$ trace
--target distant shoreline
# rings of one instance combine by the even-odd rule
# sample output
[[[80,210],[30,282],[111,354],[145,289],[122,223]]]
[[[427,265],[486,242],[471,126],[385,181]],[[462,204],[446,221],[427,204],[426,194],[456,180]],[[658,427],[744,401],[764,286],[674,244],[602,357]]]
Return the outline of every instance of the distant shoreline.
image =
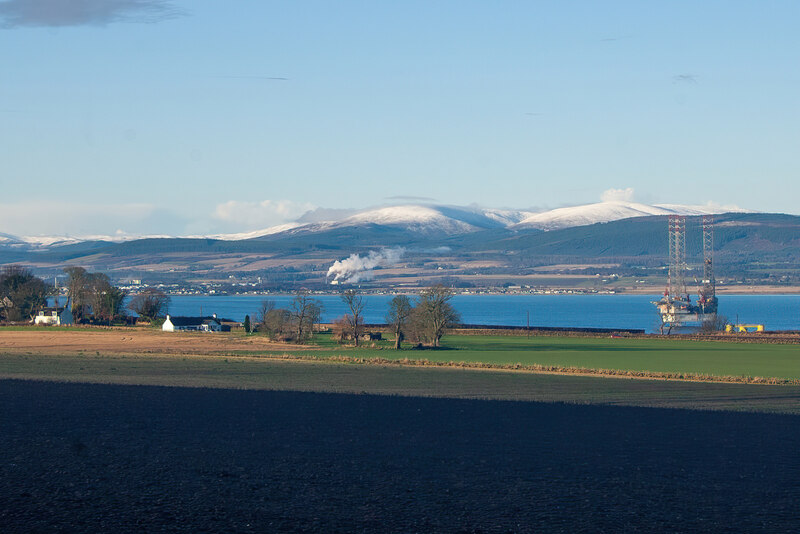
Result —
[[[605,295],[663,295],[663,288],[653,287],[638,287],[634,288],[609,289],[594,291],[588,291],[572,288],[559,288],[539,290],[512,290],[461,288],[454,288],[455,296],[547,296],[580,295],[584,296]],[[742,285],[742,286],[717,287],[717,295],[748,295],[759,296],[800,295],[800,286],[762,286]],[[296,292],[288,291],[233,293],[199,293],[167,292],[171,296],[222,297],[252,297],[293,296]],[[365,295],[411,295],[418,294],[425,287],[397,290],[386,288],[354,288]],[[345,286],[340,290],[312,290],[311,294],[338,296],[343,290],[352,288]],[[690,289],[690,295],[696,295],[698,291]]]

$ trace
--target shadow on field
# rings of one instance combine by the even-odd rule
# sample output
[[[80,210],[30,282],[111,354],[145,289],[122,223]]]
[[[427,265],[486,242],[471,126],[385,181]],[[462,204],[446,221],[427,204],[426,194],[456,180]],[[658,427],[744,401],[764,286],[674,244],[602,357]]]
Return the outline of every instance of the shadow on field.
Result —
[[[0,382],[0,524],[8,531],[307,531],[655,531],[777,532],[798,530],[800,416],[619,407],[358,395],[51,383],[5,380]]]

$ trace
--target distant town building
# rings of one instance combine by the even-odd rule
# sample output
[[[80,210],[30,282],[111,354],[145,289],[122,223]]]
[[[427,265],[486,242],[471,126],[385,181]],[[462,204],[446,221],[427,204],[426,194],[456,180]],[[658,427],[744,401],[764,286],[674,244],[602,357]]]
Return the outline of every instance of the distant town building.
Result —
[[[162,330],[171,332],[176,331],[195,331],[218,332],[223,330],[222,322],[217,318],[216,314],[209,317],[173,317],[168,314],[162,326]]]

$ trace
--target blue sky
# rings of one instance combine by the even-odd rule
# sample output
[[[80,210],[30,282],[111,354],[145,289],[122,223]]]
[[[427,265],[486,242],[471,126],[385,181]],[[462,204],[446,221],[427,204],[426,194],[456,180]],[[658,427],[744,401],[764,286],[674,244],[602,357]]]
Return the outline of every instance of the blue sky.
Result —
[[[651,203],[716,203],[758,210],[797,213],[800,140],[800,2],[323,2],[103,0],[0,0],[0,232],[19,234],[201,233],[251,230],[291,220],[312,207],[359,208],[399,201],[395,197],[427,197],[439,203],[517,208],[541,208],[595,202],[608,189],[634,188],[636,200]]]

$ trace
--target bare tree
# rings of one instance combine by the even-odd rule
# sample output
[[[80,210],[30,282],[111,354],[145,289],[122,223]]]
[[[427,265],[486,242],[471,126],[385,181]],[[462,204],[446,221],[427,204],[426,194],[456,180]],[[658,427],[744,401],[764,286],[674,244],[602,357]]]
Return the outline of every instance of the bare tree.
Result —
[[[312,298],[307,290],[302,290],[297,293],[290,306],[289,312],[295,332],[296,342],[302,343],[313,335],[313,326],[319,322],[323,308],[321,302],[316,299]]]
[[[160,290],[153,288],[147,288],[134,296],[128,306],[129,309],[133,311],[142,318],[152,323],[160,317],[165,316],[168,311],[170,303],[170,297]]]
[[[275,310],[275,304],[273,300],[265,299],[261,301],[258,311],[257,311],[254,316],[256,324],[256,330],[260,332],[268,332],[268,322],[270,313]]]
[[[85,302],[90,307],[92,315],[92,319],[97,322],[108,324],[124,316],[123,302],[127,294],[127,292],[113,285],[108,276],[102,273],[85,273],[83,278],[84,282],[84,296]]]
[[[309,318],[310,328],[309,332],[310,336],[313,336],[314,326],[320,324],[322,315],[324,308],[323,304],[318,299],[312,299],[309,308]]]
[[[413,311],[413,307],[408,297],[404,295],[396,295],[390,303],[389,308],[386,318],[387,323],[392,326],[395,336],[395,349],[399,350],[402,342],[405,336],[405,331],[407,327],[409,319]]]
[[[414,313],[420,336],[434,347],[439,347],[441,338],[447,329],[457,324],[460,320],[460,316],[449,302],[454,295],[452,290],[442,285],[438,284],[421,291]]]
[[[110,284],[99,290],[95,297],[97,307],[93,308],[95,317],[108,324],[118,320],[125,320],[126,314],[123,305],[125,298],[127,295],[127,291]]]
[[[89,295],[88,282],[88,272],[82,267],[74,266],[63,269],[67,276],[67,283],[68,297],[72,314],[75,322],[78,323],[82,322],[89,306],[88,299]]]
[[[703,334],[711,334],[724,331],[728,321],[727,317],[717,314],[712,314],[705,318],[700,325],[699,332]]]
[[[336,340],[341,344],[347,338],[350,326],[350,321],[347,313],[335,319],[331,322],[332,338]]]
[[[350,313],[345,316],[348,321],[350,333],[353,339],[356,348],[359,343],[359,338],[363,329],[363,317],[362,312],[364,308],[363,296],[359,294],[353,289],[347,289],[341,295],[342,301],[348,306]]]
[[[272,339],[278,339],[283,340],[287,335],[291,320],[290,314],[289,310],[276,308],[274,301],[267,299],[262,301],[258,311],[255,316],[256,318],[256,331],[267,334]]]

